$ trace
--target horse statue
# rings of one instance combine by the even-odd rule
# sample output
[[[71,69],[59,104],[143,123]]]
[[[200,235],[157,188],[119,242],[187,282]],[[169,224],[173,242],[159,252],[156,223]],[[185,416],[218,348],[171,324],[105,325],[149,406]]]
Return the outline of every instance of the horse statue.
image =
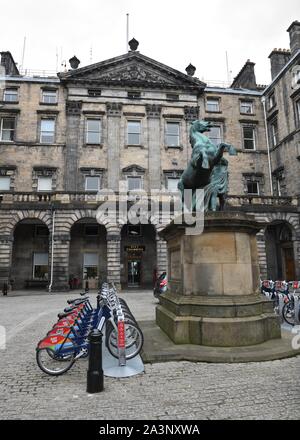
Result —
[[[204,189],[204,211],[216,211],[218,206],[217,199],[219,199],[219,210],[224,210],[225,200],[228,189],[228,161],[222,156],[225,151],[232,155],[237,155],[236,149],[231,144],[221,143],[217,146],[203,133],[209,131],[214,126],[211,122],[200,120],[196,120],[191,124],[190,133],[190,142],[193,149],[191,159],[178,184],[178,187],[182,194],[182,198],[184,203],[184,189],[192,189],[192,210],[195,210],[197,205],[197,189]]]

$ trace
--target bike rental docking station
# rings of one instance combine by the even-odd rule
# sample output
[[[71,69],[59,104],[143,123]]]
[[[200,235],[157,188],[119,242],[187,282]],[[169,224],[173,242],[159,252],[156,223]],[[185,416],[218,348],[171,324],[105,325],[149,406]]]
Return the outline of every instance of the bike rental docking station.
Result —
[[[117,340],[118,358],[112,356],[109,352],[105,343],[105,328],[103,333],[97,329],[92,330],[89,336],[90,347],[89,358],[89,365],[87,375],[87,393],[95,393],[103,391],[104,387],[104,376],[118,378],[130,377],[144,372],[144,364],[139,354],[127,360],[126,351],[127,347],[126,342],[126,322],[123,310],[119,300],[116,294],[115,286],[113,284],[113,294],[111,293],[109,301],[115,309],[117,321]],[[128,307],[127,310],[131,316],[134,321],[134,319]],[[105,287],[102,287],[102,297],[104,294]]]

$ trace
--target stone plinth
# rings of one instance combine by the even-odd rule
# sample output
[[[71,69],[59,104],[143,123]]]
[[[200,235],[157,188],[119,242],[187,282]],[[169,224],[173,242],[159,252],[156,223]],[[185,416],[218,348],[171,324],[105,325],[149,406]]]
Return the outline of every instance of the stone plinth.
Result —
[[[270,339],[281,337],[279,319],[274,315],[271,302],[259,294],[259,271],[256,240],[256,234],[264,225],[257,223],[253,217],[239,213],[211,213],[206,215],[203,234],[195,235],[185,235],[186,224],[172,223],[161,232],[167,242],[169,266],[168,270],[170,291],[166,294],[161,296],[160,303],[156,311],[156,322],[176,344],[195,344],[224,347],[253,345],[262,343]]]

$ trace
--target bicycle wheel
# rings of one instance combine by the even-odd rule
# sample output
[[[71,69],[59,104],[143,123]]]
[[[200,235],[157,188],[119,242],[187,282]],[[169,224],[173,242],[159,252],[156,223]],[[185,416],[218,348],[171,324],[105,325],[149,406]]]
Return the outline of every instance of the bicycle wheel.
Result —
[[[282,311],[282,314],[284,321],[291,325],[294,325],[295,321],[295,312],[294,303],[290,301],[289,302],[284,304]]]
[[[126,321],[125,324],[125,356],[126,360],[132,359],[134,357],[138,355],[142,348],[144,342],[144,338],[142,333],[140,329],[132,322]],[[107,334],[106,343],[108,350],[113,357],[117,358],[119,357],[118,344],[118,335],[116,329],[112,326],[107,328]]]
[[[71,368],[75,361],[75,350],[66,354],[59,354],[55,353],[55,351],[48,347],[48,348],[37,349],[36,353],[36,357],[37,363],[40,369],[47,374],[53,376],[57,376],[65,373]],[[50,355],[49,350],[51,353]]]

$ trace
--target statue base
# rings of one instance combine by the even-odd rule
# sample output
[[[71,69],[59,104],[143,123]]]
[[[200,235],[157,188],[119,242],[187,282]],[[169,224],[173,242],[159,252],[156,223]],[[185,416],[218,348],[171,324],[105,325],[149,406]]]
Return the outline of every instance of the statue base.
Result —
[[[161,233],[167,242],[169,267],[169,292],[160,297],[160,304],[156,310],[156,324],[177,344],[195,344],[207,346],[232,347],[256,345],[281,336],[280,321],[273,311],[273,303],[259,294],[259,272],[256,239],[256,234],[264,225],[257,223],[253,217],[240,213],[218,212],[206,214],[203,233],[196,235],[185,235],[186,223],[178,224],[178,219],[166,227]]]

